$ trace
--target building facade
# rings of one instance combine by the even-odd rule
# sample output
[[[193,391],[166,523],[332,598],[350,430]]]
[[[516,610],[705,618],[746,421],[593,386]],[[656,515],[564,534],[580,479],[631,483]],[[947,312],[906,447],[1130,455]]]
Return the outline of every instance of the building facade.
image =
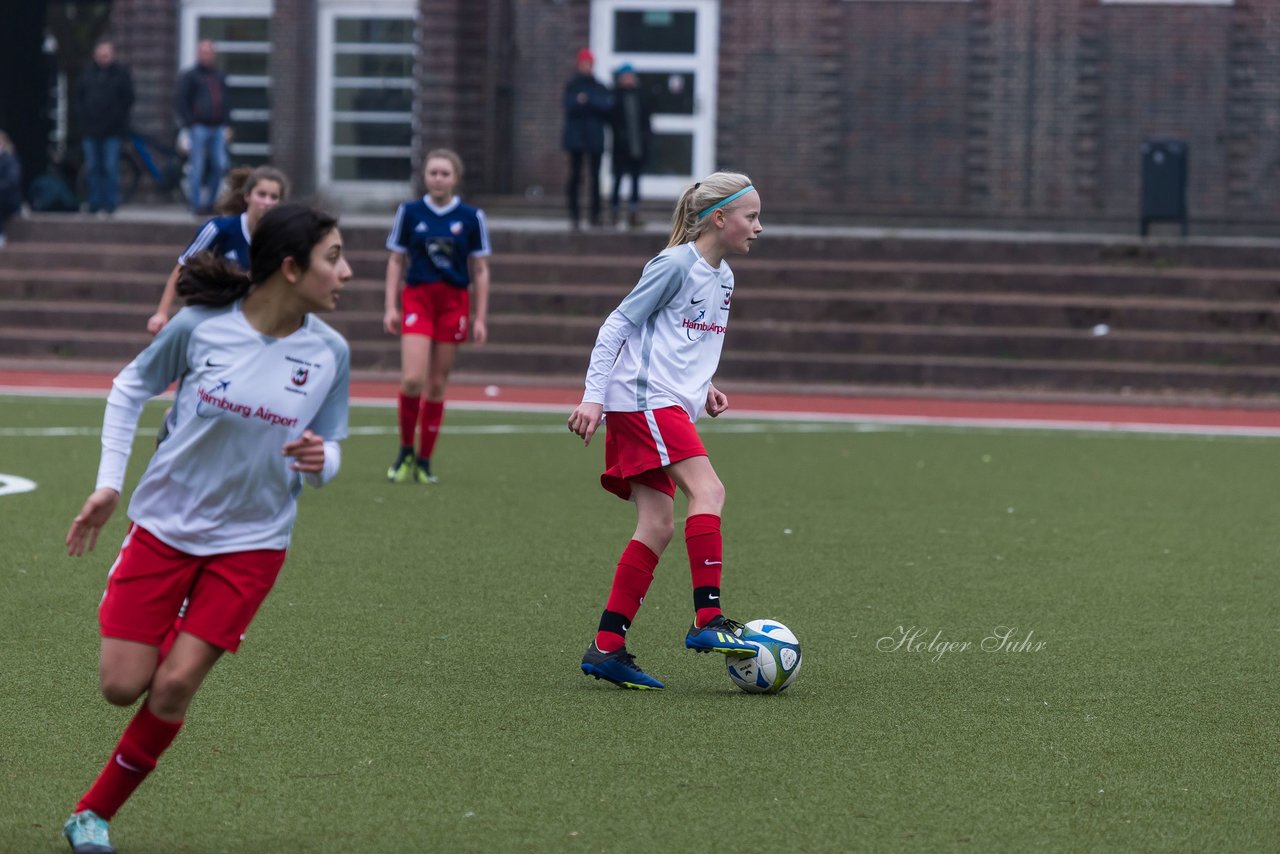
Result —
[[[190,63],[198,38],[214,38],[235,90],[236,157],[253,162],[270,160],[290,172],[302,190],[320,192],[347,206],[377,205],[406,195],[422,153],[437,145],[457,148],[468,163],[468,193],[545,205],[558,201],[568,167],[560,150],[561,92],[580,46],[593,49],[603,81],[621,61],[634,64],[655,108],[656,145],[644,192],[648,199],[673,198],[680,188],[720,166],[747,171],[766,192],[770,212],[795,219],[1129,230],[1139,215],[1141,148],[1146,140],[1171,138],[1188,145],[1190,218],[1201,230],[1280,234],[1280,0],[493,0],[114,0],[111,27],[120,52],[133,67],[140,96],[134,124],[160,133],[173,129],[169,100],[175,70]]]

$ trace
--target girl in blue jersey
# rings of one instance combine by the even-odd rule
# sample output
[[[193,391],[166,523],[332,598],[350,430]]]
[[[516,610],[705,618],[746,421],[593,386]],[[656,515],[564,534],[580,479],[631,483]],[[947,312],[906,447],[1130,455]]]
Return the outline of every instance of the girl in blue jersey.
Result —
[[[460,156],[448,149],[429,151],[424,164],[425,197],[399,205],[386,245],[390,252],[386,271],[384,328],[388,333],[401,335],[402,376],[398,402],[400,451],[386,475],[391,482],[436,483],[430,460],[443,419],[446,385],[460,344],[470,339],[482,346],[487,339],[490,243],[484,211],[464,204],[455,193],[464,171]],[[414,453],[415,432],[419,437],[416,459]],[[474,284],[474,306],[470,290]]]
[[[249,247],[253,230],[265,213],[288,196],[290,182],[280,170],[267,166],[253,168],[239,167],[228,174],[228,189],[216,206],[221,215],[210,220],[202,226],[191,243],[179,258],[167,281],[156,311],[147,321],[147,330],[156,335],[168,322],[177,293],[176,287],[183,266],[189,258],[199,252],[206,251],[227,259],[244,270],[249,270]]]
[[[754,656],[756,650],[734,635],[741,625],[726,618],[721,610],[723,488],[693,424],[703,409],[713,418],[728,409],[728,398],[713,385],[732,300],[735,279],[724,257],[747,252],[762,230],[760,197],[745,174],[718,171],[684,192],[676,207],[669,247],[647,264],[637,285],[602,325],[591,357],[583,400],[568,418],[568,428],[588,444],[607,413],[604,488],[636,504],[637,528],[621,556],[598,630],[581,663],[582,672],[626,688],[662,689],[664,684],[642,671],[626,648],[626,636],[652,580],[655,567],[674,534],[674,497],[677,485],[689,502],[684,534],[691,570],[695,616],[685,639],[686,648],[736,657]]]
[[[265,214],[257,228],[247,273],[222,259],[199,254],[185,264],[177,289],[187,305],[115,379],[107,402],[97,485],[70,526],[65,542],[72,557],[90,551],[118,504],[138,418],[147,400],[178,383],[168,434],[151,459],[129,503],[130,528],[110,573],[99,612],[101,692],[110,703],[127,707],[144,698],[98,778],[80,800],[63,829],[75,852],[111,852],[106,824],[153,768],[179,731],[195,693],[224,652],[234,652],[283,565],[303,484],[320,487],[335,476],[340,464],[339,443],[348,433],[349,350],[345,339],[315,315],[334,310],[344,283],[352,277],[335,219],[301,205],[283,205]]]

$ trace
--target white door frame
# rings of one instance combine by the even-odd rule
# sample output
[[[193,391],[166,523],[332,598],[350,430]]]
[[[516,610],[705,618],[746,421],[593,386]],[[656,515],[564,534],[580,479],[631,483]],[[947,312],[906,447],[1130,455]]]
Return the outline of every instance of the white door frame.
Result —
[[[720,0],[592,0],[590,47],[596,57],[596,73],[612,82],[612,70],[623,62],[630,62],[638,71],[694,71],[695,88],[693,116],[654,115],[653,128],[655,132],[687,132],[693,135],[692,174],[685,176],[663,176],[643,175],[640,189],[644,198],[676,198],[689,185],[715,170],[716,130],[718,79]],[[647,11],[692,11],[697,13],[695,36],[696,53],[692,55],[620,52],[613,50],[613,13],[617,11]],[[606,149],[605,160],[607,172],[610,158]]]
[[[407,172],[402,181],[335,181],[332,177],[332,162],[335,146],[333,135],[334,48],[333,21],[340,16],[362,18],[398,18],[417,19],[417,0],[319,0],[317,14],[316,62],[317,100],[315,117],[317,186],[323,191],[342,201],[344,207],[367,205],[371,203],[395,203],[403,200],[411,193],[413,176]]]

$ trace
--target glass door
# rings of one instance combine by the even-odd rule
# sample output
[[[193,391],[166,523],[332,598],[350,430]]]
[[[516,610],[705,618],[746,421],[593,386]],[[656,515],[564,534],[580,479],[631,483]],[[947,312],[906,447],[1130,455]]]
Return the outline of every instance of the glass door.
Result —
[[[643,198],[676,198],[685,187],[714,170],[719,17],[719,0],[593,0],[590,44],[597,57],[596,75],[612,86],[614,69],[624,63],[632,64],[653,113],[654,140],[642,180]],[[611,174],[607,148],[605,174]]]
[[[317,112],[318,177],[321,187],[351,201],[400,201],[411,191],[412,171],[415,26],[416,3],[411,0],[364,0],[360,2],[322,2],[319,13]]]

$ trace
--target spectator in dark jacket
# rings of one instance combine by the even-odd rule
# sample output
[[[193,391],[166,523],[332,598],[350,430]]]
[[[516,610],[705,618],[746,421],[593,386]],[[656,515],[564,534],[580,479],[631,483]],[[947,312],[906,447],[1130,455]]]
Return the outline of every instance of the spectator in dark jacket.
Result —
[[[4,230],[5,224],[9,218],[20,210],[22,202],[21,166],[10,138],[4,131],[0,131],[0,249],[7,245]]]
[[[112,214],[118,206],[119,186],[118,162],[122,140],[129,132],[129,118],[134,99],[134,89],[129,68],[115,60],[113,44],[108,40],[102,40],[95,46],[92,60],[79,77],[76,85],[75,100],[81,128],[85,170],[87,178],[88,205],[90,212]]]
[[[563,97],[565,117],[561,147],[569,154],[570,175],[567,187],[568,208],[572,227],[576,230],[580,227],[581,214],[579,197],[584,159],[589,170],[590,214],[592,225],[601,225],[600,169],[604,146],[604,132],[612,105],[612,98],[609,89],[593,76],[594,56],[590,50],[584,48],[577,53],[577,72],[566,85]]]
[[[651,111],[639,86],[634,67],[628,63],[620,66],[616,71],[616,84],[613,95],[613,109],[611,115],[612,139],[612,167],[613,179],[611,199],[611,216],[614,224],[619,223],[620,205],[620,191],[624,176],[630,176],[631,188],[628,211],[628,224],[633,228],[639,226],[640,180],[648,155],[652,136]]]
[[[178,81],[175,94],[175,109],[188,136],[190,147],[189,200],[194,214],[203,215],[211,212],[223,176],[229,165],[227,144],[230,133],[230,112],[226,77],[216,65],[216,49],[212,40],[201,40],[197,46],[197,64],[182,73]]]

